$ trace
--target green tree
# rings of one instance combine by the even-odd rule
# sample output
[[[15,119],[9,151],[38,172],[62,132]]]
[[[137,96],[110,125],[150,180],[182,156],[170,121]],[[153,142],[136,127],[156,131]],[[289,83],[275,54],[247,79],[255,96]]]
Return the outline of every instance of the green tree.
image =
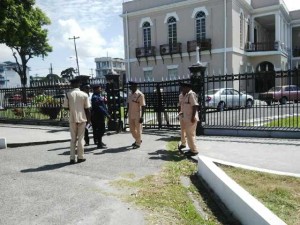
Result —
[[[48,40],[47,36],[48,32],[44,27],[45,25],[49,25],[51,22],[49,18],[42,12],[42,10],[35,6],[35,0],[0,0],[0,42],[5,44],[12,49],[13,55],[18,65],[13,69],[19,74],[22,86],[27,85],[27,71],[28,69],[27,64],[30,59],[34,57],[44,57],[48,55],[48,53],[52,51],[52,47],[48,44]]]
[[[61,77],[66,79],[68,80],[73,79],[76,74],[76,72],[74,68],[73,67],[69,67],[71,68],[68,68],[62,71],[61,73]]]

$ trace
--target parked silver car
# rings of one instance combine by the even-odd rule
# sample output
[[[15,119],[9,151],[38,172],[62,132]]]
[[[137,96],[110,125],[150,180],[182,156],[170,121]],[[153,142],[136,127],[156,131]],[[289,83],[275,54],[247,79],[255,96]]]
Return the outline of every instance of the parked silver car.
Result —
[[[205,97],[206,104],[206,108],[211,108],[216,109],[219,111],[223,111],[224,109],[233,108],[244,108],[242,107],[248,108],[252,107],[254,104],[254,100],[253,96],[243,92],[240,92],[232,88],[222,88],[218,89],[212,89],[207,91]]]

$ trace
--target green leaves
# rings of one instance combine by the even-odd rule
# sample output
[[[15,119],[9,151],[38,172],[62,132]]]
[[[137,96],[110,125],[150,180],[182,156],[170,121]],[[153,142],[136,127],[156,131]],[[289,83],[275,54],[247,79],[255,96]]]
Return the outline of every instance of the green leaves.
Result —
[[[27,81],[26,70],[28,62],[30,58],[42,56],[43,57],[48,55],[48,53],[52,51],[52,47],[48,44],[48,30],[43,26],[49,25],[51,22],[49,18],[44,14],[42,10],[34,6],[35,2],[34,0],[0,0],[0,43],[3,43],[17,52],[15,56],[16,62],[21,69],[17,70],[18,74],[25,79],[21,79],[22,85],[26,85]]]

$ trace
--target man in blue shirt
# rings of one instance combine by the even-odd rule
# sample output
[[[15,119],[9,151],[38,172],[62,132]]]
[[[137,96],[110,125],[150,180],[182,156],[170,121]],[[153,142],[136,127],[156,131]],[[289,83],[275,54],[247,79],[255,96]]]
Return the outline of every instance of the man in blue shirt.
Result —
[[[105,104],[105,99],[102,95],[101,97],[101,92],[102,90],[100,85],[94,85],[93,88],[93,93],[91,101],[92,105],[91,122],[92,122],[93,132],[94,137],[97,141],[97,148],[105,148],[106,146],[107,145],[102,142],[102,138],[105,132],[105,120],[106,116],[109,120],[110,118],[107,108]]]

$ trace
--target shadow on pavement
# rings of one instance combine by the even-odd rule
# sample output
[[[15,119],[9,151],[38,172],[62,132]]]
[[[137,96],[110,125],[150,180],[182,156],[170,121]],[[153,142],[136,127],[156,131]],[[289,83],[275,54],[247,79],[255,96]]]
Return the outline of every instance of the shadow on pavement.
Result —
[[[118,153],[128,151],[129,151],[133,148],[130,146],[123,146],[125,147],[115,148],[105,149],[101,152],[97,153],[94,153],[94,155],[98,155],[110,153]],[[96,150],[100,150],[102,149],[98,149]]]
[[[58,169],[66,166],[70,165],[69,162],[65,162],[63,163],[52,164],[41,166],[42,167],[32,168],[19,171],[23,173],[33,172],[37,172],[46,171]]]

